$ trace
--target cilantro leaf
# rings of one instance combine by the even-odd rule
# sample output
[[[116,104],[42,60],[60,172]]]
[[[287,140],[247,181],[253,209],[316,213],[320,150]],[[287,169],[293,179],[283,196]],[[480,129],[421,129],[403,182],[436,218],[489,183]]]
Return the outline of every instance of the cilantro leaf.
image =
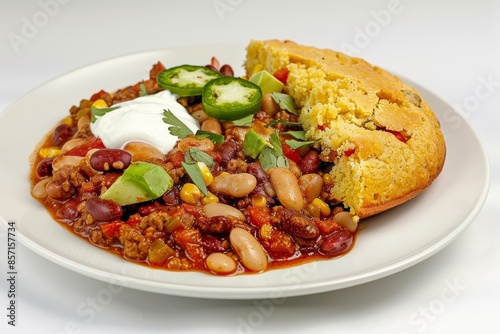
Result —
[[[117,109],[119,108],[118,106],[114,107],[106,108],[98,108],[94,106],[91,106],[91,122],[94,124],[97,119],[97,117],[99,117],[103,116],[107,113]]]
[[[210,167],[214,164],[214,160],[212,156],[196,148],[189,148],[185,153],[184,155],[186,164],[187,163],[191,163],[202,162],[208,167]]]
[[[195,135],[198,139],[208,138],[209,139],[216,144],[222,144],[222,143],[224,140],[224,136],[213,132],[201,130],[198,130]]]
[[[298,148],[314,144],[317,141],[305,141],[289,140],[285,140],[286,144],[287,144],[293,149],[298,149]]]
[[[240,119],[236,120],[233,121],[233,124],[237,126],[248,126],[248,127],[252,125],[253,120],[254,116],[254,114],[250,114]]]
[[[193,182],[200,190],[205,196],[208,196],[208,190],[206,186],[200,169],[196,163],[190,163],[182,162],[182,165],[185,170]]]
[[[180,139],[184,138],[189,135],[193,135],[194,134],[191,129],[190,129],[181,121],[169,110],[164,110],[163,116],[164,115],[163,121],[167,124],[171,125],[168,129],[171,135],[176,136]]]
[[[305,131],[299,130],[301,131],[292,131],[282,132],[281,134],[285,135],[289,135],[296,139],[301,140],[305,140]]]
[[[295,115],[298,115],[298,113],[295,101],[293,97],[287,94],[274,92],[273,91],[272,96],[275,102],[283,109]]]
[[[283,155],[283,151],[280,139],[277,133],[271,133],[269,143],[272,147],[265,146],[261,152],[259,156],[259,160],[263,169],[267,170],[274,167],[282,167],[289,168],[289,164],[287,158]]]

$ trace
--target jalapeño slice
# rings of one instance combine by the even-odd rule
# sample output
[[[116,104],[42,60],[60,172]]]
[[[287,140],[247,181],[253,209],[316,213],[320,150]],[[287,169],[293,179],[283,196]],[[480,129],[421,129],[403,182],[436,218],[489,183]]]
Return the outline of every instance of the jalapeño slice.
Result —
[[[203,108],[206,114],[219,120],[231,121],[236,120],[257,112],[260,108],[262,100],[262,92],[260,87],[253,83],[243,79],[234,77],[228,77],[224,76],[210,81],[205,86],[203,90],[202,99]]]
[[[180,97],[189,96],[196,96],[201,95],[205,84],[211,80],[222,76],[222,74],[209,68],[201,66],[187,65],[180,65],[182,66],[173,67],[160,72],[157,76],[157,80],[158,84],[161,88],[170,90],[171,92],[180,96]]]

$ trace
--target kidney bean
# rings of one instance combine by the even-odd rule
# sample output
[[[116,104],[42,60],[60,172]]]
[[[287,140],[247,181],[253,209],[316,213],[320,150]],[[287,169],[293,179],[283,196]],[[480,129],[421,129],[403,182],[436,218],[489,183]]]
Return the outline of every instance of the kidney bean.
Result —
[[[299,211],[303,209],[304,205],[304,200],[299,187],[297,179],[293,173],[290,169],[282,167],[278,167],[271,170],[270,175],[271,184],[276,192],[278,198],[282,205],[287,208],[293,209]]]
[[[54,158],[46,158],[44,159],[38,163],[36,170],[37,175],[42,178],[45,177],[52,175],[52,169],[53,171],[52,164]]]
[[[56,217],[58,220],[70,223],[70,222],[74,222],[81,214],[78,210],[78,207],[80,203],[80,201],[75,199],[71,199],[66,202],[58,209],[56,213]]]
[[[118,170],[122,170],[127,168],[130,164],[132,159],[132,155],[128,152],[124,150],[118,149],[100,149],[91,154],[89,163],[91,167],[98,171],[108,171],[113,169]]]
[[[219,71],[222,75],[227,76],[233,77],[234,76],[234,72],[231,66],[227,64],[222,65],[222,66]]]
[[[70,188],[70,190],[65,192],[62,188],[61,184],[52,180],[52,181],[48,182],[45,187],[47,195],[51,198],[58,201],[64,201],[72,197],[72,196],[75,192],[75,188]]]
[[[301,170],[303,174],[315,173],[318,169],[320,166],[320,161],[318,152],[311,150],[305,154],[299,162],[298,165]]]
[[[222,253],[211,253],[206,259],[206,263],[208,268],[215,273],[220,274],[230,274],[236,271],[237,267],[237,263],[231,257],[226,254]]]
[[[52,142],[54,146],[59,146],[63,144],[69,140],[73,135],[73,131],[71,127],[69,125],[65,124],[60,124],[60,125],[56,127],[53,133],[52,138]]]
[[[307,240],[315,239],[320,235],[320,231],[314,221],[301,213],[296,211],[284,208],[279,208],[276,213],[277,216],[281,224],[283,230],[292,236]]]
[[[109,222],[115,220],[120,219],[123,212],[121,206],[115,202],[110,200],[105,200],[98,198],[93,197],[86,201],[86,209],[89,214],[98,222]]]
[[[353,241],[353,235],[349,231],[345,230],[339,230],[327,236],[322,243],[319,250],[322,254],[330,256],[336,256],[341,254],[348,250],[351,246]]]
[[[235,251],[238,255],[243,265],[249,269],[258,272],[266,269],[268,262],[268,258],[266,253],[260,243],[256,240],[254,236],[245,230],[241,228],[234,228],[231,232],[229,238],[230,238],[230,242]]]
[[[216,216],[212,217],[202,217],[198,218],[195,224],[198,229],[202,232],[207,234],[216,235],[228,235],[231,230],[233,226],[233,222],[231,218],[226,216]]]
[[[246,173],[238,173],[236,174],[222,174],[214,178],[212,182],[209,187],[211,191],[222,194],[240,198],[245,196],[251,193],[255,188],[257,184],[257,179],[252,174]]]

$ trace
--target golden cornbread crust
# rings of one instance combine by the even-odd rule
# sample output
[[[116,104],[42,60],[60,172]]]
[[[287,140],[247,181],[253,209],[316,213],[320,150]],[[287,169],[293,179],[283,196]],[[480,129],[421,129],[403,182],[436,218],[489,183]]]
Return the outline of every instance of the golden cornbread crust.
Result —
[[[363,218],[379,213],[413,198],[429,186],[441,172],[445,158],[445,142],[436,116],[416,90],[404,83],[397,77],[361,59],[330,50],[298,45],[290,41],[267,40],[263,41],[251,41],[247,48],[247,58],[245,64],[247,75],[251,75],[257,64],[272,73],[285,68],[289,71],[285,92],[294,97],[301,111],[300,118],[308,140],[318,140],[317,145],[321,150],[321,160],[333,162],[331,173],[334,184],[331,195],[350,209],[351,213]]]

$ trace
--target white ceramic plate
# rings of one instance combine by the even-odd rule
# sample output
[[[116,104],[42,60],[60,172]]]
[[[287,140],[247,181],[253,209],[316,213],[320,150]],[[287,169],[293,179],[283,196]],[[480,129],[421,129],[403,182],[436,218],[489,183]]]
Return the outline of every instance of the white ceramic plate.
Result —
[[[447,141],[447,156],[442,174],[423,194],[403,205],[365,221],[365,228],[359,235],[354,249],[344,257],[332,260],[316,262],[288,269],[276,270],[257,275],[248,275],[233,277],[221,277],[192,272],[172,272],[152,269],[123,260],[82,240],[70,233],[51,218],[40,204],[31,198],[29,182],[29,156],[38,142],[59,120],[67,115],[67,110],[82,99],[101,89],[112,91],[146,78],[150,67],[159,60],[167,67],[183,64],[207,64],[214,55],[223,63],[230,63],[240,75],[245,52],[244,46],[206,46],[181,48],[137,54],[114,59],[83,68],[58,78],[32,91],[12,105],[0,115],[0,150],[2,157],[0,168],[1,199],[0,203],[1,224],[5,229],[9,220],[17,223],[17,239],[34,252],[64,267],[93,278],[132,288],[165,294],[195,297],[225,299],[278,298],[316,293],[348,287],[381,278],[400,271],[429,257],[445,247],[469,226],[478,213],[486,197],[489,181],[489,169],[482,146],[466,121],[440,98],[415,83],[405,80],[418,89],[438,115]]]

